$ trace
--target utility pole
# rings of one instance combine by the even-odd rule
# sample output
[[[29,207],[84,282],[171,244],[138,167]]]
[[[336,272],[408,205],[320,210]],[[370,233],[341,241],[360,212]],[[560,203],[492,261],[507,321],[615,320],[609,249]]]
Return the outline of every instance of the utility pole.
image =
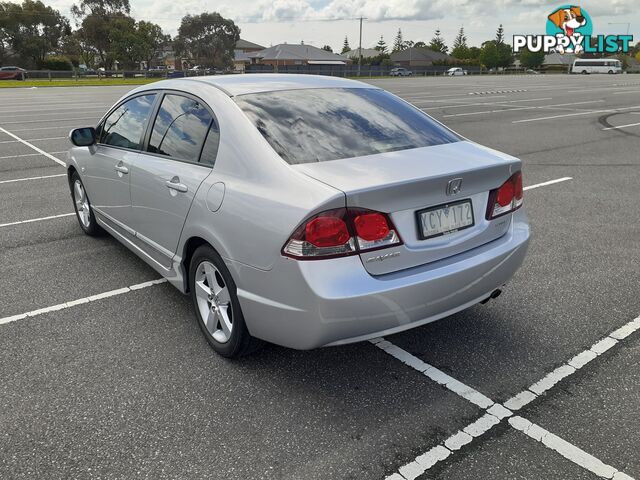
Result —
[[[361,67],[363,55],[362,54],[362,25],[364,17],[360,16],[362,17],[359,17],[359,42],[358,53],[359,51],[358,58],[358,77],[360,77],[361,73]]]

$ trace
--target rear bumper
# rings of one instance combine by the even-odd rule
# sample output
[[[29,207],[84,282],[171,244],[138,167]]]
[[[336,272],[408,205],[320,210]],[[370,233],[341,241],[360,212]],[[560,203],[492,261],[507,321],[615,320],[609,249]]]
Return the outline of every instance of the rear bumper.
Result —
[[[509,230],[503,237],[464,253],[422,266],[375,277],[366,272],[358,256],[318,261],[299,261],[283,258],[269,271],[262,271],[229,261],[239,284],[238,294],[248,328],[251,334],[270,342],[296,349],[306,349],[354,342],[399,332],[443,318],[480,302],[508,281],[522,264],[528,246],[529,228],[524,212],[521,208],[514,214]]]

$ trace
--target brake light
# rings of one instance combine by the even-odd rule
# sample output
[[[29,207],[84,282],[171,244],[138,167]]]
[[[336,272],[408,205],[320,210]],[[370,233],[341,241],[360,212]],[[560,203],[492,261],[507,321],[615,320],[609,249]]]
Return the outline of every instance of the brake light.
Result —
[[[402,243],[392,223],[387,214],[359,208],[340,208],[320,213],[310,218],[297,228],[283,248],[282,253],[286,256],[298,259],[312,259],[331,258],[356,254],[367,251],[399,245]]]
[[[523,192],[522,175],[519,170],[511,176],[504,184],[497,189],[490,191],[488,204],[487,208],[486,219],[491,220],[514,211],[521,207],[523,203]]]
[[[333,217],[318,217],[306,224],[305,231],[305,236],[307,241],[317,247],[328,247],[341,245],[345,243],[349,240],[350,236],[345,223],[342,219]]]

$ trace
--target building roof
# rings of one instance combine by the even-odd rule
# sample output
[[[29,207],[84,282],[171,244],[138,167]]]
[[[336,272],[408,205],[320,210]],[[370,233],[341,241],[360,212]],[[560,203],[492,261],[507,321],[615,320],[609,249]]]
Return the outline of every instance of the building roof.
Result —
[[[180,89],[188,85],[196,86],[206,84],[220,89],[231,96],[274,91],[319,88],[361,88],[376,89],[379,88],[362,82],[338,77],[318,75],[297,74],[247,74],[243,75],[221,75],[181,78],[162,80],[153,84],[155,88],[175,88]],[[136,88],[136,92],[150,89],[145,86]]]
[[[255,43],[253,43],[243,39],[239,39],[236,43],[235,48],[238,49],[264,49],[265,47]]]
[[[393,52],[390,56],[391,61],[397,62],[402,61],[430,61],[449,60],[453,58],[451,56],[423,47],[412,47],[404,50]]]
[[[250,63],[251,57],[250,58],[250,53],[238,51],[237,51],[235,52],[234,53],[234,62],[241,62]]]
[[[258,52],[251,53],[251,57],[259,58],[263,60],[300,60],[307,61],[311,60],[318,61],[348,61],[347,57],[330,52],[324,50],[310,45],[298,44],[280,44],[268,48]]]
[[[347,64],[345,60],[308,60],[307,64],[312,65],[343,65]]]
[[[362,58],[371,58],[379,56],[381,52],[375,49],[371,48],[362,48]],[[359,48],[357,48],[346,52],[342,55],[355,60],[359,58]]]
[[[569,53],[562,54],[558,53],[553,53],[545,55],[543,65],[547,66],[552,65],[572,65],[574,60],[575,60],[577,55]]]

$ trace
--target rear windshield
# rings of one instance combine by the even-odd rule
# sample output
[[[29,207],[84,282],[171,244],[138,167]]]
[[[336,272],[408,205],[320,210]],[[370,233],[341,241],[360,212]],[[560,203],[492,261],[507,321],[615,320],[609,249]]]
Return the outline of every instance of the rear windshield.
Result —
[[[353,88],[349,89],[310,89],[279,91],[244,95],[236,97],[236,102],[278,154],[290,164],[312,163],[436,145],[459,141],[460,137],[436,122],[425,114],[384,90],[374,89]]]

